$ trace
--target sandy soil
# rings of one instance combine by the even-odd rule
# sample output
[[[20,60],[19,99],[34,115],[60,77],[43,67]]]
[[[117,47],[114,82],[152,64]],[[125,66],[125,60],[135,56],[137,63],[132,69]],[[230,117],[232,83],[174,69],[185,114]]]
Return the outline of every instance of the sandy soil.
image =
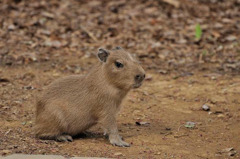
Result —
[[[48,70],[48,65],[41,67],[32,65],[32,66],[12,68],[1,68],[1,75],[11,81],[7,82],[1,82],[1,96],[2,100],[1,109],[0,151],[2,155],[13,153],[46,154],[61,154],[67,156],[89,156],[123,158],[229,158],[230,153],[235,156],[231,158],[238,158],[239,154],[233,154],[239,151],[240,111],[239,105],[240,85],[240,80],[238,76],[233,76],[210,73],[206,71],[202,72],[196,72],[192,75],[177,78],[173,75],[160,75],[149,71],[147,79],[141,88],[131,91],[123,104],[123,108],[119,116],[118,124],[120,133],[126,141],[133,145],[129,148],[121,148],[111,146],[102,134],[102,131],[97,127],[91,130],[92,134],[84,138],[77,138],[71,143],[60,143],[53,141],[43,141],[35,138],[31,128],[34,124],[34,95],[38,94],[42,87],[54,79],[67,74],[53,69]],[[185,123],[189,121],[196,123],[195,128],[186,128]],[[210,106],[210,111],[205,111],[201,109],[203,104]],[[136,125],[137,120],[150,123],[146,125]],[[227,150],[232,147],[235,150]]]

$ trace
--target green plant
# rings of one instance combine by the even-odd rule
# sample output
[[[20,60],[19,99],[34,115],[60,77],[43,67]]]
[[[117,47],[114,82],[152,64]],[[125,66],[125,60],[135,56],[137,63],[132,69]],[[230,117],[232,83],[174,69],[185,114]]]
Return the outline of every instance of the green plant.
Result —
[[[200,24],[197,24],[195,28],[195,38],[198,42],[201,38],[202,36],[202,30]]]
[[[202,53],[203,56],[205,56],[209,53],[208,52],[207,50],[203,50]]]

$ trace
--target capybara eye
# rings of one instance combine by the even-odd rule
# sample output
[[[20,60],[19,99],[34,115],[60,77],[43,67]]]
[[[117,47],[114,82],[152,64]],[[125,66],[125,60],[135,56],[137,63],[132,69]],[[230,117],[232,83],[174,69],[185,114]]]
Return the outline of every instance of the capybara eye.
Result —
[[[117,61],[116,60],[115,65],[117,68],[123,68],[125,66],[123,64]]]

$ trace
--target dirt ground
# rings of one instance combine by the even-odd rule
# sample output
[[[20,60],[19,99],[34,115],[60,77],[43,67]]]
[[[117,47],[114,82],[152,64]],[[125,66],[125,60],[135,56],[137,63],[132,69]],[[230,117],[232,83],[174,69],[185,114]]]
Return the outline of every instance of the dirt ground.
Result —
[[[66,156],[86,156],[118,158],[181,158],[185,159],[220,158],[240,158],[240,80],[239,76],[240,70],[240,0],[207,1],[203,0],[194,1],[186,0],[178,0],[179,4],[172,4],[164,0],[100,1],[69,0],[65,1],[3,0],[0,5],[0,154],[4,156],[15,153],[36,154],[58,154]],[[86,74],[97,61],[94,54],[99,47],[112,48],[119,45],[136,55],[147,72],[147,77],[142,87],[131,91],[123,103],[123,108],[119,114],[118,123],[120,133],[127,142],[131,143],[131,147],[127,148],[113,147],[107,140],[98,126],[94,127],[87,136],[76,138],[72,143],[61,143],[53,141],[35,139],[33,130],[35,114],[35,97],[43,88],[54,80],[60,77],[73,74]],[[195,40],[195,24],[200,24],[203,34],[200,40]],[[201,108],[204,104],[211,108],[207,112]],[[186,125],[187,121],[196,125]]]

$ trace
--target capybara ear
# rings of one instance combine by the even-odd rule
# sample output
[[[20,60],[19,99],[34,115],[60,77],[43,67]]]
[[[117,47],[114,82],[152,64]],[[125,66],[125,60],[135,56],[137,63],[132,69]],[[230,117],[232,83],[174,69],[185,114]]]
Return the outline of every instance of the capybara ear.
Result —
[[[107,49],[99,48],[98,50],[98,54],[97,55],[100,61],[105,62],[106,62],[109,55],[110,54],[109,51],[105,50]]]

